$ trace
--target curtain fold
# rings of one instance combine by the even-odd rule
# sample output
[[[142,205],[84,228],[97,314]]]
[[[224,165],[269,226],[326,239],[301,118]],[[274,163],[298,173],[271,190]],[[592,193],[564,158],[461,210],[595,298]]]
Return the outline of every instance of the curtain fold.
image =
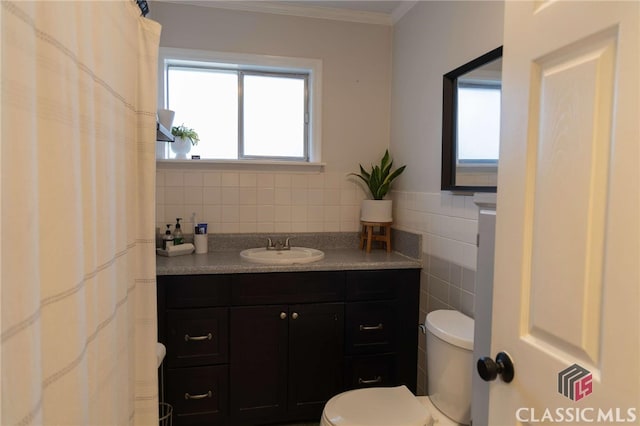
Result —
[[[1,398],[0,425],[52,424],[61,425],[158,425],[156,347],[157,340],[155,266],[155,144],[157,58],[161,26],[142,17],[134,1],[124,0],[105,2],[45,2],[1,1],[2,54],[1,238]]]

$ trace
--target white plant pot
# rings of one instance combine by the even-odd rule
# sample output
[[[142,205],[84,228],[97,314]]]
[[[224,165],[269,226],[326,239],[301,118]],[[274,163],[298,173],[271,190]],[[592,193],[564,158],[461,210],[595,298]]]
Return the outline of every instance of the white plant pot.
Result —
[[[187,138],[179,137],[175,137],[174,143],[170,143],[171,149],[176,155],[176,159],[187,159],[186,154],[191,150],[192,142]]]
[[[361,207],[361,221],[372,222],[392,222],[392,200],[363,200]]]

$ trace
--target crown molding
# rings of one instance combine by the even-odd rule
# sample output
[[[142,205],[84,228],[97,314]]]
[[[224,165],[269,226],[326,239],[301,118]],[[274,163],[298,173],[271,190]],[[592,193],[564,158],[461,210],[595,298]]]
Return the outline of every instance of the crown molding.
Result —
[[[186,0],[182,1],[174,0],[154,0],[159,2],[234,10],[251,12],[266,13],[313,18],[343,21],[379,25],[391,26],[393,23],[392,15],[382,13],[335,8],[312,6],[307,6],[282,2],[258,1],[233,0],[231,1],[218,0],[210,1]],[[402,15],[414,5],[411,3],[410,7],[405,10]]]
[[[411,9],[417,4],[419,0],[414,0],[410,1],[403,1],[392,11],[391,16],[391,20],[393,26]]]

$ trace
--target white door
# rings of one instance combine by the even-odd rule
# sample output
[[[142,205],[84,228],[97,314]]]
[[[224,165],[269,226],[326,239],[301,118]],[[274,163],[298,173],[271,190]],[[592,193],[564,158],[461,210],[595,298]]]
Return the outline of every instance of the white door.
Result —
[[[640,93],[640,2],[536,1],[506,1],[503,72],[503,106],[496,239],[491,358],[499,351],[508,352],[515,366],[515,378],[509,385],[498,379],[490,385],[489,425],[529,424],[568,421],[601,425],[611,422],[640,423],[640,115],[639,103]]]

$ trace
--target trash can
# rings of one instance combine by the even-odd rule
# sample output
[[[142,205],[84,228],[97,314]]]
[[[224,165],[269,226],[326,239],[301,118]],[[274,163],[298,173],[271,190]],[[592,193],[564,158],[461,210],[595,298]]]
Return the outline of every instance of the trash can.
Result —
[[[170,404],[163,402],[159,402],[159,426],[172,426],[172,414],[173,408]]]
[[[164,369],[162,363],[166,353],[166,348],[162,343],[158,342],[156,347],[157,363],[159,371],[158,377],[159,381],[159,426],[172,426],[172,417],[173,407],[164,401]]]

